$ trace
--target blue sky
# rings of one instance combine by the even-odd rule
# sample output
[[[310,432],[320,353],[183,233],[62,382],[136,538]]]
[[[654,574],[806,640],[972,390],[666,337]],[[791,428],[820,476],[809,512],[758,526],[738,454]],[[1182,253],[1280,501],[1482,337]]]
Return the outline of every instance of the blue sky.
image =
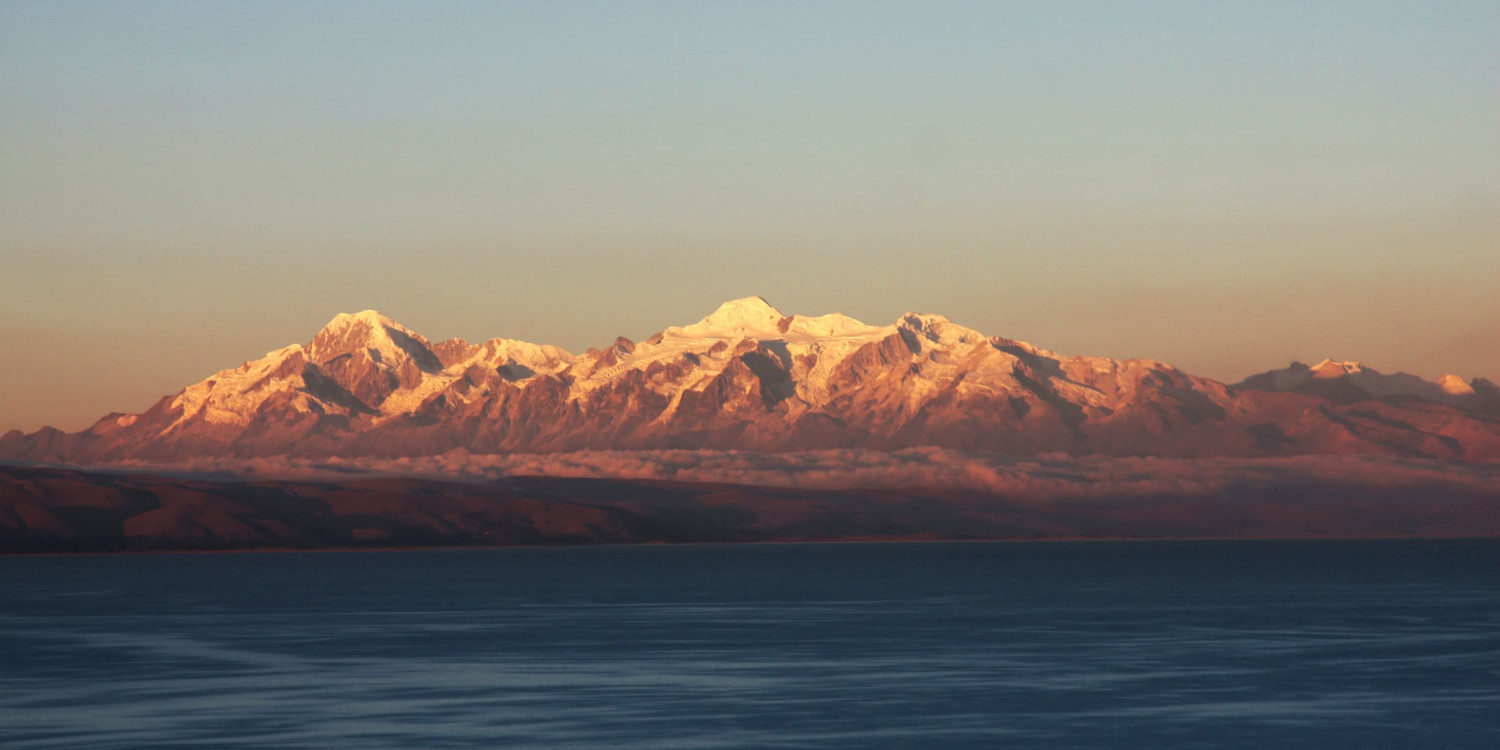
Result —
[[[0,427],[79,426],[106,410],[141,410],[157,395],[312,333],[334,313],[375,307],[433,338],[509,336],[580,349],[694,320],[724,299],[759,293],[789,313],[843,312],[876,323],[915,309],[1068,353],[1152,357],[1225,380],[1299,359],[1360,358],[1382,370],[1500,376],[1500,5],[1494,2],[1144,3],[130,3],[0,2],[0,341],[27,361],[0,370],[0,406]],[[89,370],[101,356],[111,363],[106,384]]]

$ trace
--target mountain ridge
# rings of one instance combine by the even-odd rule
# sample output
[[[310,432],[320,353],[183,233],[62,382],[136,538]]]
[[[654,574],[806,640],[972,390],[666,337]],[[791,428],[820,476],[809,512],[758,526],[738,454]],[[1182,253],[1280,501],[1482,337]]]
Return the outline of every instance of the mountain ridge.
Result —
[[[1479,461],[1500,460],[1500,391],[1489,380],[1445,376],[1436,383],[1403,373],[1387,375],[1353,362],[1296,363],[1227,385],[1154,360],[1061,355],[1028,343],[982,333],[935,314],[906,313],[889,325],[875,327],[837,313],[813,317],[785,314],[761,297],[728,300],[695,324],[668,327],[638,343],[622,336],[606,347],[574,354],[550,345],[498,338],[477,344],[454,338],[435,343],[374,310],[338,314],[305,344],[292,344],[170,394],[139,415],[110,414],[78,433],[50,429],[0,436],[0,460],[93,464],[231,457],[426,456],[448,452],[511,453],[694,448],[772,452],[848,448],[888,450],[927,446],[1011,454],[1135,455],[1185,457],[1369,454]]]

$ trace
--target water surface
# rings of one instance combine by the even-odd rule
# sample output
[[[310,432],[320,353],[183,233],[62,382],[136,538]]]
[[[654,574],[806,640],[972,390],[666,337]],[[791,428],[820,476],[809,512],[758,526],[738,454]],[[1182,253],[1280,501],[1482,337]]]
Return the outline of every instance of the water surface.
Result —
[[[1500,540],[871,544],[557,548],[382,552],[16,557],[0,561],[0,747],[27,748],[928,747],[1500,747]]]

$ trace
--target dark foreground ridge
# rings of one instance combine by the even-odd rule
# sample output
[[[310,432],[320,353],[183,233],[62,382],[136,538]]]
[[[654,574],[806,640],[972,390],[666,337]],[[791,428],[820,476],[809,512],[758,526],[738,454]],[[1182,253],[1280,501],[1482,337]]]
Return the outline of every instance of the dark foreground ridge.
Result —
[[[1414,490],[1346,480],[1270,479],[1263,483],[1243,483],[1206,494],[1112,499],[1034,500],[963,490],[815,490],[642,480],[517,477],[484,484],[405,478],[363,478],[346,481],[229,481],[0,465],[0,552],[44,552],[291,549],[862,540],[1386,536],[1500,536],[1500,486]]]

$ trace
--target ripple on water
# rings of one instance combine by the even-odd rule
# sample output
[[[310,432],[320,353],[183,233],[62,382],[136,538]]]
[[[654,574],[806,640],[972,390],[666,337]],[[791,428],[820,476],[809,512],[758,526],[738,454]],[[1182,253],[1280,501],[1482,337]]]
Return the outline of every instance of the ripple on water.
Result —
[[[1485,541],[1399,542],[838,545],[432,552],[304,555],[103,557],[0,559],[0,745],[10,748],[276,747],[990,747],[1023,742],[1058,747],[1326,747],[1492,747],[1500,737],[1500,545]]]

